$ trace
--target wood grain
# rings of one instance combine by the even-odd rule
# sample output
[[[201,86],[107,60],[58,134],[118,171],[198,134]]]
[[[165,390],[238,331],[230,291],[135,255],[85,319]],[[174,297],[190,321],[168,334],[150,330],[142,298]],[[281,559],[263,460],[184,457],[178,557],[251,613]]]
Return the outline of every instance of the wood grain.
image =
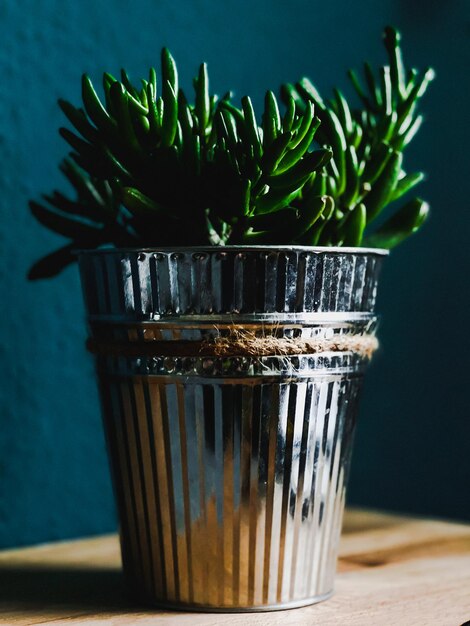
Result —
[[[116,536],[110,536],[46,545],[0,553],[0,624],[19,626],[38,624],[68,625],[85,624],[121,626],[127,624],[177,626],[315,626],[459,626],[470,619],[470,525],[353,510],[346,512],[335,595],[328,601],[306,608],[279,612],[244,614],[212,614],[172,612],[135,608],[126,596],[125,587],[120,571],[119,545]]]

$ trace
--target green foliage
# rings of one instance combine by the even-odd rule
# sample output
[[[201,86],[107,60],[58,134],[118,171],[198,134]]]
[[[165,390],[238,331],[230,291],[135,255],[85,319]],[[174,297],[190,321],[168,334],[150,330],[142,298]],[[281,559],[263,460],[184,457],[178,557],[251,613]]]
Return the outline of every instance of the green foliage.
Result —
[[[259,243],[289,244],[298,241],[321,215],[327,201],[312,197],[311,208],[301,211],[290,205],[301,193],[305,182],[330,159],[331,149],[309,150],[319,122],[310,103],[299,113],[291,101],[282,118],[275,95],[267,91],[262,119],[258,121],[250,97],[243,97],[240,109],[230,103],[230,93],[220,99],[210,94],[207,67],[203,63],[194,82],[194,104],[190,104],[178,84],[176,64],[167,49],[162,50],[160,88],[155,69],[150,69],[148,80],[142,80],[140,89],[134,86],[123,69],[120,81],[106,72],[103,77],[104,101],[100,100],[90,79],[85,75],[82,80],[83,109],[64,101],[58,101],[74,130],[60,128],[60,133],[72,148],[71,158],[64,163],[64,170],[78,195],[73,202],[57,192],[44,198],[45,204],[30,203],[33,213],[44,225],[72,239],[72,243],[33,267],[31,277],[50,276],[71,260],[72,249],[109,244],[124,246],[175,246]]]
[[[363,108],[352,108],[341,91],[335,88],[333,98],[325,101],[308,78],[304,78],[294,85],[288,83],[281,88],[286,103],[294,99],[298,111],[304,111],[313,103],[321,124],[316,136],[317,141],[332,148],[334,156],[312,183],[318,193],[330,195],[334,200],[335,210],[320,234],[315,233],[315,243],[323,245],[367,245],[392,248],[420,227],[428,213],[428,204],[417,198],[407,203],[389,220],[375,232],[371,232],[370,223],[383,214],[388,205],[412,190],[424,177],[423,172],[407,173],[403,168],[403,152],[420,127],[423,119],[418,113],[418,103],[434,76],[433,70],[429,69],[421,75],[415,69],[407,70],[403,66],[399,33],[389,26],[384,30],[384,43],[390,63],[375,74],[368,62],[364,64],[364,85],[352,69],[348,75]],[[297,203],[301,211],[304,204],[302,200]]]
[[[206,64],[202,64],[194,81],[194,99],[191,103],[179,87],[177,67],[167,48],[162,50],[160,80],[152,67],[147,78],[136,87],[123,69],[118,80],[107,72],[103,76],[103,99],[98,95],[88,75],[82,77],[82,109],[60,99],[59,104],[73,129],[61,128],[59,132],[72,149],[68,159],[64,159],[61,169],[76,192],[73,201],[58,191],[29,204],[34,216],[45,226],[70,239],[68,244],[34,264],[29,276],[33,278],[52,276],[73,260],[73,249],[104,246],[135,247],[244,244],[365,245],[393,247],[419,228],[428,213],[428,205],[418,198],[408,203],[371,235],[369,226],[389,204],[404,195],[423,179],[423,173],[407,174],[403,168],[403,150],[419,128],[423,118],[417,114],[417,104],[434,74],[429,69],[421,78],[414,69],[405,75],[397,33],[388,27],[384,37],[390,63],[375,76],[369,64],[365,64],[365,89],[353,71],[349,75],[364,109],[353,109],[338,89],[330,101],[324,101],[308,78],[281,88],[286,110],[281,114],[274,92],[266,92],[263,115],[258,118],[248,95],[236,107],[229,92],[220,99],[209,92],[209,81]]]

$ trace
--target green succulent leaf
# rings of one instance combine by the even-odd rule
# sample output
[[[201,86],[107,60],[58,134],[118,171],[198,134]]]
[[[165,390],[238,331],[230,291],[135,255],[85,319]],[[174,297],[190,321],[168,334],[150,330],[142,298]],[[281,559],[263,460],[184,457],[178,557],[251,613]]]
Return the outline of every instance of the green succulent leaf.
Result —
[[[260,161],[263,171],[268,174],[274,171],[278,166],[292,140],[292,133],[288,131],[279,134],[269,147],[265,148]]]
[[[161,118],[158,111],[156,101],[156,93],[151,82],[147,86],[147,97],[149,112],[148,110],[149,132],[149,145],[155,147],[159,143],[161,126]]]
[[[152,91],[153,95],[153,99],[155,99],[157,95],[157,73],[155,69],[156,68],[151,67],[149,70],[149,80],[148,82]]]
[[[176,93],[171,83],[167,79],[163,84],[163,94],[162,99],[163,105],[161,133],[161,145],[167,147],[172,145],[177,132],[178,112],[178,106]]]
[[[323,100],[320,95],[318,91],[310,80],[306,77],[303,77],[296,85],[296,89],[291,91],[297,94],[307,102],[309,101],[314,103],[319,109],[324,110],[325,106]]]
[[[346,135],[349,136],[353,133],[353,121],[350,109],[346,99],[341,92],[341,91],[336,88],[335,87],[334,92],[338,110],[338,116]]]
[[[287,108],[282,121],[282,130],[285,132],[290,132],[292,128],[292,125],[294,121],[296,112],[296,106],[294,98],[288,96],[287,101]]]
[[[435,77],[435,71],[429,68],[425,73],[420,81],[415,84],[406,98],[397,108],[398,117],[397,126],[399,129],[407,119],[410,114],[411,116],[417,101],[425,94],[429,84]]]
[[[316,245],[315,242],[317,231],[321,232],[321,228],[318,228],[318,223],[327,209],[327,205],[331,202],[331,198],[323,196],[311,196],[308,202],[306,202],[302,209],[306,214],[310,223],[308,228],[306,228],[302,234],[296,236],[295,242],[301,245]]]
[[[368,62],[365,62],[363,66],[365,80],[368,87],[369,93],[374,109],[379,110],[382,104],[382,99],[380,89],[376,82],[373,70],[371,66]]]
[[[383,104],[384,112],[386,117],[391,117],[393,112],[393,86],[392,81],[391,72],[389,67],[384,67],[380,69],[381,85],[381,99]]]
[[[392,249],[412,234],[418,231],[429,215],[429,205],[423,200],[416,198],[405,205],[399,210],[377,230],[366,238],[364,244],[369,246]]]
[[[82,77],[82,97],[85,108],[88,115],[98,129],[102,130],[106,135],[113,135],[116,130],[116,123],[111,119],[96,93],[90,78],[85,73]]]
[[[302,185],[294,184],[292,189],[273,189],[264,195],[258,198],[256,202],[256,214],[259,215],[276,211],[281,208],[288,207],[293,200],[297,197],[301,189]]]
[[[374,219],[386,205],[393,196],[402,167],[403,157],[402,153],[394,151],[390,156],[386,164],[371,190],[365,197],[364,202],[367,208],[367,217],[368,223]]]
[[[120,74],[122,83],[126,90],[128,94],[128,95],[133,96],[137,101],[139,97],[138,91],[135,89],[130,80],[125,69],[121,69]]]
[[[345,207],[349,207],[353,206],[360,192],[360,177],[358,173],[359,165],[356,151],[355,151],[354,146],[350,145],[347,150],[345,158],[346,164],[346,183],[344,192],[342,198],[342,202]]]
[[[304,155],[303,158],[298,161],[288,170],[282,173],[278,173],[267,178],[267,183],[270,187],[283,189],[283,188],[295,186],[301,184],[303,180],[310,176],[315,171],[319,169],[331,159],[332,153],[330,149],[321,149]]]
[[[308,131],[300,142],[294,148],[287,151],[277,166],[275,173],[280,174],[287,171],[300,161],[311,145],[317,129],[320,124],[320,120],[317,118],[312,118]]]
[[[334,199],[330,196],[323,196],[324,206],[320,216],[320,218],[315,228],[311,234],[311,238],[308,245],[316,246],[324,242],[322,241],[325,237],[325,233],[331,225],[331,220],[335,210],[335,206]]]
[[[290,83],[286,83],[281,86],[280,92],[284,102],[288,102],[291,98],[294,101],[295,107],[297,111],[301,113],[305,111],[306,105],[305,101],[299,93],[297,89],[294,85]]]
[[[246,243],[261,243],[265,241],[265,234],[259,234],[255,231],[267,232],[272,239],[278,244],[287,243],[292,241],[296,241],[306,233],[318,219],[325,205],[325,199],[318,198],[316,210],[306,211],[301,211],[289,206],[268,215],[254,216],[250,219],[249,223],[255,232],[252,234],[248,234],[245,240]]]
[[[310,196],[314,197],[327,195],[327,183],[328,175],[324,168],[318,172],[316,172],[314,177],[310,188],[305,195],[305,202],[308,206],[308,200]]]
[[[298,129],[295,133],[295,137],[293,139],[291,143],[291,148],[293,149],[297,147],[304,139],[311,128],[314,117],[314,105],[310,102],[306,103],[306,108],[302,115],[300,125]]]
[[[207,71],[207,64],[203,63],[200,67],[197,83],[196,94],[196,100],[195,109],[197,118],[199,122],[199,132],[204,136],[210,117],[210,106],[209,83]]]
[[[167,48],[163,48],[161,54],[162,76],[162,82],[163,84],[168,81],[174,93],[178,93],[178,76],[177,67],[174,59],[171,54]]]
[[[127,209],[132,213],[142,217],[154,217],[158,214],[169,214],[162,207],[150,198],[134,188],[123,188],[121,194],[122,202]]]
[[[394,201],[398,199],[407,193],[412,189],[418,184],[425,179],[425,174],[422,172],[419,172],[407,175],[406,175],[398,180],[394,191],[389,201]]]
[[[371,108],[370,102],[366,95],[364,90],[358,77],[356,72],[350,68],[348,71],[348,76],[357,94],[362,101],[364,105],[367,109]]]
[[[236,153],[237,145],[239,141],[237,128],[236,121],[232,113],[227,110],[220,110],[220,117],[224,125],[223,133],[227,138],[232,149],[234,153]]]
[[[363,175],[363,181],[373,184],[381,174],[387,162],[393,151],[393,150],[387,141],[381,141],[371,152],[366,163]]]
[[[407,129],[402,136],[399,137],[394,140],[393,145],[395,149],[402,150],[407,146],[414,137],[418,131],[422,124],[424,120],[423,116],[419,115]]]
[[[243,113],[235,106],[231,103],[226,100],[222,99],[219,105],[220,109],[229,111],[235,119],[238,125],[244,125],[245,119]]]
[[[259,129],[256,121],[256,117],[251,100],[247,95],[242,98],[242,105],[248,138],[252,146],[254,155],[256,158],[260,158],[262,153],[262,148],[260,138]]]
[[[276,138],[281,127],[281,120],[277,101],[273,92],[267,90],[265,98],[265,111],[263,117],[263,145],[264,149],[272,144]]]
[[[384,29],[383,41],[389,58],[391,83],[395,92],[399,97],[403,97],[405,90],[405,71],[402,58],[401,49],[399,44],[400,40],[400,34],[392,27],[389,26]]]
[[[356,206],[352,211],[348,213],[343,224],[341,229],[342,233],[342,241],[343,245],[352,247],[361,245],[363,235],[367,222],[367,211],[365,205],[361,203]]]
[[[129,148],[134,152],[140,152],[140,145],[135,133],[129,108],[129,97],[127,92],[122,84],[116,81],[110,88],[110,98],[116,112],[119,132]]]

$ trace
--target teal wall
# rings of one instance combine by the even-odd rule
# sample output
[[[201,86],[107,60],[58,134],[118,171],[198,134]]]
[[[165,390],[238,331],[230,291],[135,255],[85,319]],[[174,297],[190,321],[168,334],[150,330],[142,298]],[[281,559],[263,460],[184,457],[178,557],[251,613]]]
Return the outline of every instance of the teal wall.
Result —
[[[27,284],[25,276],[31,262],[61,241],[34,222],[27,211],[27,200],[62,184],[56,165],[66,149],[56,130],[64,121],[55,101],[61,96],[78,103],[80,73],[85,70],[98,80],[103,69],[116,73],[124,64],[133,76],[144,75],[149,65],[157,63],[161,46],[169,45],[180,66],[183,86],[188,87],[201,59],[208,61],[214,90],[220,93],[233,86],[239,96],[250,92],[259,104],[266,89],[309,73],[324,92],[343,79],[347,66],[359,66],[364,59],[383,60],[380,38],[382,26],[391,22],[403,30],[406,58],[419,68],[432,63],[439,75],[424,103],[428,120],[408,155],[408,164],[424,168],[430,175],[422,190],[433,206],[432,220],[422,233],[392,254],[385,266],[380,297],[382,348],[368,375],[353,463],[350,502],[391,509],[459,518],[470,518],[468,442],[470,437],[468,378],[468,357],[462,348],[468,333],[468,195],[469,97],[464,88],[469,66],[470,4],[464,0],[362,1],[272,0],[153,0],[115,1],[3,0],[0,4],[0,244],[1,332],[0,351],[0,546],[13,546],[114,530],[115,518],[91,361],[85,350],[84,315],[75,266],[53,281]]]

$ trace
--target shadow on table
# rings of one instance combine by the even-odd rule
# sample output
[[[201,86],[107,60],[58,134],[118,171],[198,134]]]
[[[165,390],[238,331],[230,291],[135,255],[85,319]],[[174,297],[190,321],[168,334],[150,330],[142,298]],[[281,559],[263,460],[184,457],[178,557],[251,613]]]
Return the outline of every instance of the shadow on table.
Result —
[[[136,613],[151,611],[154,615],[157,609],[140,604],[132,595],[122,573],[119,569],[92,567],[68,567],[39,565],[9,565],[3,562],[0,566],[0,613],[11,611],[20,612],[24,615],[35,612],[50,614],[57,610],[58,613],[69,611],[78,612]],[[348,535],[386,526],[390,527],[400,523],[400,517],[393,518],[379,514],[364,513],[361,509],[347,512],[344,534]],[[340,569],[347,570],[350,565],[340,562]]]
[[[108,612],[121,611],[145,611],[145,607],[138,607],[126,588],[124,578],[120,571],[95,568],[71,568],[32,566],[9,566],[1,564],[0,569],[0,614],[4,611],[13,610],[26,612],[60,609],[87,611],[99,610]]]

